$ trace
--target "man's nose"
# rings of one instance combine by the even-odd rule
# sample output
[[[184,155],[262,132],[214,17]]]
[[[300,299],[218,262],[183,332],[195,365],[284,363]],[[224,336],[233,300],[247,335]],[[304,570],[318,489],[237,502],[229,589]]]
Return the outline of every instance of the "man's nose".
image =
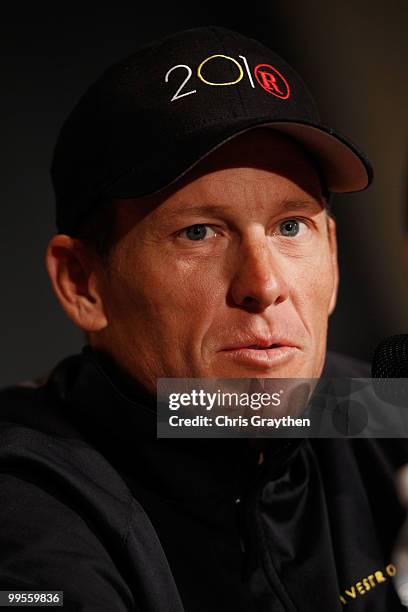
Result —
[[[270,237],[262,236],[241,243],[235,276],[231,284],[230,293],[233,303],[250,311],[261,312],[271,305],[277,305],[286,300],[289,294],[288,286],[283,269],[283,263],[280,259],[279,254],[274,252]]]

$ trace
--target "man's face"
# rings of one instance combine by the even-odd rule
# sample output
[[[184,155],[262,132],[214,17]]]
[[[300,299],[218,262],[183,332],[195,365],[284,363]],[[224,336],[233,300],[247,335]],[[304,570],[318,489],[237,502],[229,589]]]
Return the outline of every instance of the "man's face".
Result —
[[[265,128],[250,131],[229,141],[201,162],[181,180],[157,196],[117,201],[117,242],[112,252],[111,268],[101,276],[101,293],[108,325],[92,337],[92,344],[109,352],[120,366],[149,391],[155,391],[157,377],[320,377],[325,355],[328,316],[334,307],[337,287],[337,269],[334,222],[326,215],[319,177],[311,161],[296,144],[277,132]]]

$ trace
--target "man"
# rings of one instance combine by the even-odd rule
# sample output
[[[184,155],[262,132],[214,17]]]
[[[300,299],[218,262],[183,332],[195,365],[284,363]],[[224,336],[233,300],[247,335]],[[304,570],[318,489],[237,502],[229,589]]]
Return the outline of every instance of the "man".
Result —
[[[335,223],[327,205],[331,193],[364,190],[371,181],[371,167],[363,155],[348,141],[321,125],[312,98],[297,74],[279,57],[260,43],[223,28],[207,27],[180,32],[147,47],[109,69],[85,94],[61,129],[51,170],[56,194],[58,232],[47,245],[46,264],[55,293],[68,316],[87,336],[83,353],[64,359],[42,384],[3,390],[1,435],[0,582],[3,591],[64,591],[64,609],[91,611],[274,611],[403,610],[393,587],[392,548],[405,515],[394,494],[393,471],[407,459],[406,443],[389,445],[372,440],[263,440],[257,445],[245,440],[169,440],[156,438],[156,382],[158,378],[317,378],[321,376],[369,376],[366,366],[339,356],[326,356],[327,321],[335,306],[338,281]],[[388,506],[379,505],[379,490]]]

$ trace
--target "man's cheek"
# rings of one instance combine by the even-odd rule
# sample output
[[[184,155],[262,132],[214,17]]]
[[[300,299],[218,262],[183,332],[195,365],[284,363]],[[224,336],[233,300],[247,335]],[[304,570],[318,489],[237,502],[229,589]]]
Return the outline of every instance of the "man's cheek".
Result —
[[[295,299],[300,306],[301,310],[309,313],[308,318],[318,320],[325,316],[327,316],[333,291],[333,281],[331,276],[323,274],[312,278],[298,277],[292,284],[292,294],[296,296]]]

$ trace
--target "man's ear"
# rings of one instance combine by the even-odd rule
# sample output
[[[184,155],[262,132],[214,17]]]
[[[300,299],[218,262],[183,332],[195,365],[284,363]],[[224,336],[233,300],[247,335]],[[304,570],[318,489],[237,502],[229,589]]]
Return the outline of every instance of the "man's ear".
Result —
[[[57,234],[50,241],[45,252],[45,264],[55,293],[62,307],[73,323],[86,332],[100,331],[107,326],[107,319],[102,298],[98,286],[99,270],[96,260],[96,255],[81,241],[63,234]]]
[[[339,282],[339,276],[338,257],[337,248],[336,225],[335,220],[328,214],[327,222],[329,245],[330,251],[332,272],[333,284],[333,289],[329,305],[329,315],[331,315],[334,310],[336,305]]]

